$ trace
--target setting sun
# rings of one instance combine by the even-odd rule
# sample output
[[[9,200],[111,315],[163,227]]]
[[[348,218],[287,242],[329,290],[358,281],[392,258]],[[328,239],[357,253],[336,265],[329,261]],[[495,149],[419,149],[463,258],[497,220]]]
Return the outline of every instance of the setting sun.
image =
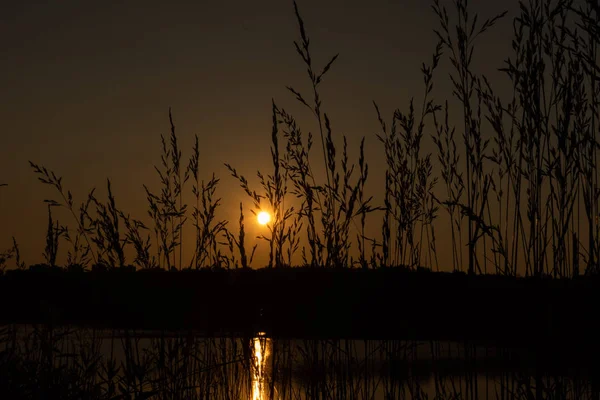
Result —
[[[264,211],[262,211],[257,215],[258,221],[261,225],[263,225],[267,224],[270,220],[271,218],[269,213]]]

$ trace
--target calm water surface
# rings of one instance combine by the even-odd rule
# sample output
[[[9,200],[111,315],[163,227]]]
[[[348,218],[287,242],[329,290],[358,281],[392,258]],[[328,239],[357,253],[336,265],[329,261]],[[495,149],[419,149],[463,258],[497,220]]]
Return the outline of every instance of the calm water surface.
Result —
[[[443,342],[275,339],[259,334],[255,337],[228,337],[208,338],[189,333],[114,331],[73,328],[59,328],[11,326],[0,330],[0,364],[4,363],[4,376],[0,381],[12,382],[12,373],[24,374],[21,365],[37,365],[36,374],[41,377],[45,373],[60,374],[58,379],[75,380],[80,385],[89,385],[101,399],[121,395],[129,395],[135,398],[244,399],[255,400],[286,399],[472,399],[597,398],[599,392],[595,375],[586,369],[564,368],[559,372],[541,371],[532,360],[517,354],[494,348]]]

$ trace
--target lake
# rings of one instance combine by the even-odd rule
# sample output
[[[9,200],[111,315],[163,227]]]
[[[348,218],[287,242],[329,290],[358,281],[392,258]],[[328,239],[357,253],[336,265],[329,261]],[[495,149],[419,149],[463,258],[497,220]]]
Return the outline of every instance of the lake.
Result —
[[[45,325],[7,325],[0,330],[0,387],[3,398],[170,399],[248,399],[255,400],[278,399],[473,399],[599,398],[598,371],[586,364],[565,363],[558,359],[553,362],[551,348],[543,360],[525,351],[495,347],[491,345],[434,341],[315,339],[270,338],[260,333],[254,336],[203,337],[193,332],[175,332],[91,329],[72,327],[52,327]]]

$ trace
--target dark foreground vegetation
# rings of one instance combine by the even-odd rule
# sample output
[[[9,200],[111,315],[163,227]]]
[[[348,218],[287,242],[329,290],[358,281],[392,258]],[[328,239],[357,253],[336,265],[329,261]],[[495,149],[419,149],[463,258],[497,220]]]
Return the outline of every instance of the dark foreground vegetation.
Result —
[[[359,399],[554,398],[593,399],[600,395],[600,370],[597,365],[599,331],[593,315],[600,295],[600,278],[583,276],[576,279],[522,278],[407,270],[403,268],[359,269],[288,268],[178,271],[120,269],[87,272],[37,267],[27,270],[6,272],[0,279],[0,393],[12,399],[53,398],[76,399],[154,398],[161,399]]]
[[[467,343],[456,344],[394,340],[356,340],[340,339],[323,340],[305,339],[297,340],[223,336],[216,338],[205,338],[182,332],[144,332],[129,330],[103,330],[35,325],[27,327],[7,326],[1,329],[0,356],[0,394],[7,399],[212,399],[293,400],[336,399],[489,399],[596,399],[600,393],[598,369],[593,362],[586,363],[561,360],[549,355],[542,357],[496,346],[489,347]]]

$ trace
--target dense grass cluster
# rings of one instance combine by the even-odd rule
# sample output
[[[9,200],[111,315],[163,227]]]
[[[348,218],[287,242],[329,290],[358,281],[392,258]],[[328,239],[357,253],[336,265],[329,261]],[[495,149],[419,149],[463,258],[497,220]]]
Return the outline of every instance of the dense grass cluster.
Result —
[[[422,64],[424,91],[420,108],[410,99],[408,111],[396,110],[389,124],[374,105],[380,128],[378,135],[386,161],[384,196],[368,195],[369,166],[364,155],[364,137],[355,163],[349,159],[347,138],[336,135],[319,90],[338,55],[321,67],[316,65],[311,54],[311,43],[299,12],[295,5],[301,40],[293,43],[307,71],[311,90],[308,95],[289,87],[295,98],[313,114],[319,135],[303,132],[293,115],[273,102],[271,144],[272,172],[258,172],[259,188],[251,188],[247,178],[231,165],[225,164],[252,201],[253,212],[267,207],[274,215],[267,234],[260,237],[268,243],[269,267],[301,264],[318,267],[374,267],[396,265],[512,275],[568,277],[597,271],[600,254],[597,120],[600,90],[597,57],[600,11],[596,1],[538,0],[520,1],[520,14],[513,19],[512,51],[502,67],[506,81],[492,82],[473,68],[476,44],[505,14],[483,20],[470,11],[466,0],[455,0],[451,11],[436,0],[432,7],[440,23],[435,31],[438,41],[430,64]],[[48,225],[44,263],[56,265],[59,247],[67,246],[66,267],[87,269],[92,266],[178,269],[208,267],[250,267],[256,248],[247,249],[242,204],[238,227],[218,218],[218,178],[203,179],[199,166],[198,136],[186,166],[170,111],[171,135],[161,138],[161,163],[155,167],[161,186],[155,193],[145,186],[149,220],[133,218],[119,208],[107,181],[108,199],[102,200],[92,193],[78,206],[58,175],[42,166],[30,163],[41,182],[56,187],[60,200],[48,200]],[[439,263],[436,227],[449,223],[450,263]],[[439,65],[446,63],[450,69],[451,97],[433,91]],[[53,207],[67,207],[75,224],[67,227],[52,218]],[[13,256],[22,268],[16,243],[0,257],[2,267]],[[508,98],[497,95],[494,86],[508,83],[512,90]],[[380,234],[367,236],[366,221],[381,225]],[[194,242],[192,254],[183,253],[184,237]],[[424,141],[433,143],[436,153],[424,152]],[[184,225],[193,224],[194,236],[183,234]],[[185,203],[191,187],[192,204]],[[325,167],[319,172],[315,164]]]

